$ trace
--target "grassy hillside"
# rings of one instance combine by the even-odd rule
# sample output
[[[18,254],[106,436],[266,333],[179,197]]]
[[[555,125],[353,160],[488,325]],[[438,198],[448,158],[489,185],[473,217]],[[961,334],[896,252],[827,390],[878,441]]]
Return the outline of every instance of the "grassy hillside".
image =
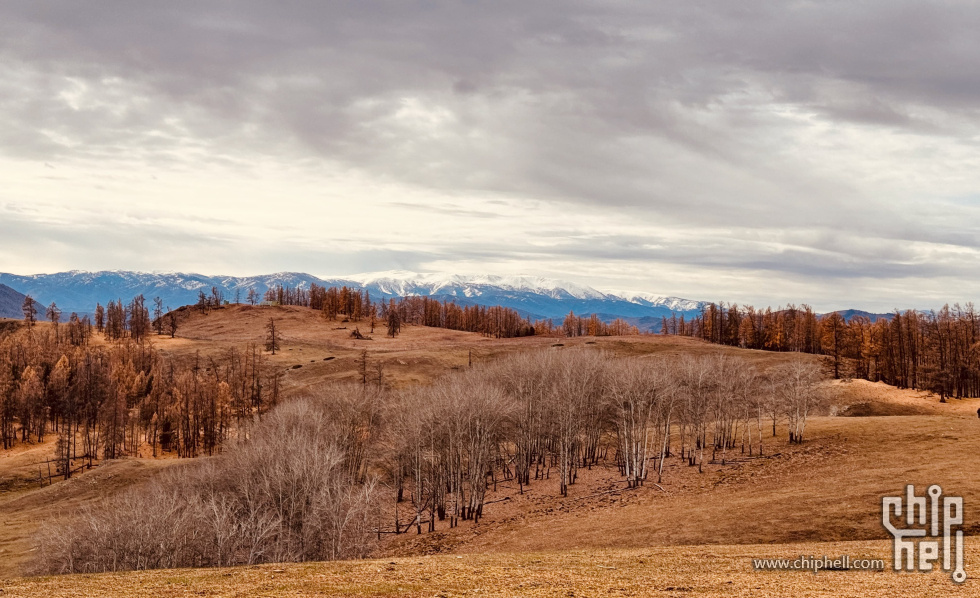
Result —
[[[566,499],[558,496],[556,479],[535,482],[523,493],[503,482],[490,492],[484,518],[449,529],[441,524],[434,533],[388,535],[377,549],[378,561],[221,570],[141,573],[2,582],[7,595],[85,595],[111,586],[113,596],[186,594],[233,595],[245,589],[260,595],[460,595],[479,591],[479,595],[596,595],[742,595],[732,588],[757,588],[760,595],[819,595],[819,587],[834,587],[851,596],[918,588],[942,595],[953,587],[947,576],[857,572],[809,574],[753,572],[747,563],[750,556],[888,554],[880,519],[881,496],[900,492],[906,483],[943,485],[944,492],[965,497],[968,534],[980,529],[972,507],[980,501],[980,426],[976,414],[980,399],[941,403],[932,395],[857,380],[836,383],[835,416],[813,418],[804,445],[789,445],[781,426],[775,439],[766,434],[764,457],[737,452],[721,463],[707,464],[703,475],[674,459],[668,462],[663,483],[626,491],[616,469],[607,465],[583,471]],[[383,361],[386,381],[395,386],[422,383],[468,363],[491,360],[509,352],[593,343],[617,355],[735,353],[765,368],[793,357],[789,355],[732,349],[679,337],[533,338],[495,340],[468,333],[408,326],[397,339],[388,339],[379,327],[369,342],[349,338],[354,324],[328,321],[306,308],[256,308],[236,306],[209,314],[186,312],[176,339],[154,337],[154,346],[181,358],[212,354],[248,342],[262,342],[266,319],[276,317],[284,335],[283,352],[267,359],[286,372],[285,386],[293,394],[324,380],[359,379],[358,360],[366,349],[371,361]],[[0,456],[0,578],[16,576],[30,557],[33,534],[41,521],[137,483],[177,460],[125,459],[41,489],[32,480],[38,462],[47,459],[51,446],[28,446]],[[968,549],[967,569],[976,552]]]
[[[954,586],[945,572],[899,574],[889,571],[760,572],[752,569],[752,558],[796,558],[802,555],[890,558],[890,545],[886,542],[840,542],[836,543],[810,543],[668,547],[656,546],[639,549],[594,550],[390,558],[352,562],[310,563],[207,570],[177,570],[10,580],[1,583],[8,597],[47,596],[55,597],[108,596],[115,598],[201,596],[225,597],[244,596],[310,597],[314,596],[495,597],[643,596],[725,598],[748,597],[779,597],[952,596],[975,595],[976,581],[968,579],[963,587]],[[967,544],[966,562],[978,562],[980,548]]]

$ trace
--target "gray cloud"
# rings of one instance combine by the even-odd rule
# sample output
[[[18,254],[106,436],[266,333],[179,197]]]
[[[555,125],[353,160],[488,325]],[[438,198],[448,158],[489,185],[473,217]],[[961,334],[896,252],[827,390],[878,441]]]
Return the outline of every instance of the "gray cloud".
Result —
[[[980,7],[967,3],[864,2],[777,3],[759,2],[632,3],[628,2],[184,2],[83,5],[68,1],[0,5],[0,154],[14,161],[66,163],[121,173],[155,168],[196,174],[203,166],[249,178],[259,162],[290,168],[312,181],[325,172],[347,172],[435,200],[363,200],[380,215],[387,206],[501,228],[501,244],[440,238],[423,224],[418,237],[395,247],[391,236],[365,237],[370,226],[350,236],[357,247],[332,268],[350,272],[357,265],[420,267],[434,261],[534,258],[539,269],[562,260],[651,263],[745,273],[746,278],[760,271],[818,281],[953,279],[977,274],[978,207],[956,199],[975,195],[980,101]],[[620,229],[576,238],[571,225],[534,230],[554,243],[544,250],[504,236],[514,211],[541,207],[586,221],[605,211],[617,215]],[[310,244],[286,243],[282,252],[268,250],[266,262],[297,270],[289,256]],[[220,235],[247,238],[246,232],[218,232],[213,252],[227,263],[235,254]],[[211,242],[200,233],[174,231],[174,244],[201,247]],[[147,263],[124,252],[113,255],[119,263]],[[63,243],[81,246],[92,239],[66,235]],[[653,231],[640,236],[626,224],[642,225]]]

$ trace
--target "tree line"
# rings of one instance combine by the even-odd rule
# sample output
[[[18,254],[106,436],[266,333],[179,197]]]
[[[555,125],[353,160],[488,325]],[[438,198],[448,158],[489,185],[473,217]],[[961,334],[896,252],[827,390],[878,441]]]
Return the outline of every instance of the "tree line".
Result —
[[[708,304],[698,316],[685,322],[683,318],[663,318],[662,333],[694,336],[710,342],[746,348],[776,351],[796,351],[827,356],[835,378],[852,377],[884,382],[902,388],[929,390],[939,395],[941,401],[951,398],[970,398],[980,396],[980,319],[971,302],[964,307],[946,305],[938,311],[898,311],[872,322],[868,316],[857,315],[847,319],[836,311],[819,317],[809,306],[762,310],[730,304]]]
[[[367,289],[324,287],[313,283],[309,289],[278,286],[269,288],[263,296],[265,301],[276,304],[303,306],[322,311],[327,318],[334,320],[340,317],[353,322],[370,321],[372,330],[376,321],[385,322],[389,329],[405,324],[416,325],[479,333],[492,338],[508,338],[537,335],[554,336],[583,336],[634,335],[640,333],[637,328],[620,319],[607,323],[603,322],[594,314],[584,317],[569,313],[558,326],[550,319],[531,320],[516,310],[500,306],[462,305],[446,299],[436,299],[425,296],[411,296],[373,302]]]

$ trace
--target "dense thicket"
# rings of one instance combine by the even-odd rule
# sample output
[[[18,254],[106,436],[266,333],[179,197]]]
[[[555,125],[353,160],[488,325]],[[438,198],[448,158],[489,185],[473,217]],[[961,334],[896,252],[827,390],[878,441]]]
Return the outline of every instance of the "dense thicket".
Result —
[[[247,565],[259,563],[364,557],[371,546],[377,519],[375,479],[364,474],[363,435],[370,430],[371,402],[362,388],[349,391],[341,388],[321,395],[317,401],[298,399],[275,409],[254,431],[249,440],[237,442],[222,455],[166,472],[143,486],[85,508],[70,519],[49,522],[40,534],[37,568],[42,573],[72,573],[183,567]]]
[[[897,311],[889,317],[872,321],[863,315],[845,319],[839,312],[818,316],[807,306],[762,311],[749,307],[710,304],[698,316],[686,322],[683,317],[663,319],[663,333],[695,336],[711,342],[747,348],[777,351],[795,351],[826,355],[835,377],[850,376],[887,383],[899,387],[934,391],[944,401],[947,397],[964,398],[980,396],[980,319],[972,304],[945,306],[937,312]]]

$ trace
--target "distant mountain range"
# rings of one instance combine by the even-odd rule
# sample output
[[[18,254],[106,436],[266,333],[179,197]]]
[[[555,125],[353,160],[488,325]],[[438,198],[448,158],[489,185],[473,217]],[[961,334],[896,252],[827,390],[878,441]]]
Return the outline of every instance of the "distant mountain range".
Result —
[[[324,287],[343,286],[368,290],[374,300],[406,296],[428,296],[438,300],[454,301],[461,305],[499,305],[514,309],[530,319],[550,318],[559,320],[571,311],[580,315],[596,313],[606,323],[620,317],[644,331],[659,332],[663,317],[684,316],[688,319],[699,314],[706,302],[633,291],[602,291],[584,285],[542,277],[433,274],[397,271],[362,274],[335,278],[320,278],[306,273],[286,272],[247,277],[216,276],[182,273],[147,273],[127,271],[70,271],[53,274],[19,275],[0,273],[0,317],[21,318],[24,295],[29,294],[44,307],[55,301],[64,314],[93,314],[96,304],[121,299],[125,302],[141,293],[150,304],[154,297],[162,298],[165,306],[173,308],[196,303],[201,289],[210,295],[211,287],[217,287],[228,301],[245,301],[248,290],[253,288],[261,294],[278,285],[308,289],[313,282]],[[847,321],[857,316],[867,317],[872,321],[891,318],[893,314],[881,314],[852,309],[838,311]]]
[[[248,290],[253,288],[260,293],[277,285],[306,288],[315,283],[322,286],[345,286],[368,290],[374,299],[408,296],[427,296],[464,305],[499,305],[511,308],[532,319],[550,318],[559,319],[573,311],[577,314],[598,314],[605,322],[622,317],[644,330],[659,330],[661,319],[675,314],[690,317],[698,313],[705,302],[638,292],[603,292],[587,286],[545,278],[525,276],[464,276],[393,271],[324,279],[305,273],[284,272],[250,277],[212,276],[182,273],[145,273],[126,271],[107,271],[95,272],[72,271],[54,274],[22,275],[0,274],[0,283],[24,294],[29,294],[44,305],[56,302],[63,313],[91,314],[97,304],[117,299],[127,301],[141,293],[149,303],[154,297],[162,297],[164,305],[174,308],[196,302],[200,290],[210,293],[211,287],[217,287],[229,301],[235,301],[237,295],[243,303]],[[23,296],[17,305],[18,316]]]
[[[840,310],[836,312],[842,316],[845,320],[849,322],[856,317],[865,317],[869,319],[871,323],[875,323],[879,319],[891,320],[895,314],[879,313],[873,313],[861,310],[853,309],[849,309],[847,310]]]

